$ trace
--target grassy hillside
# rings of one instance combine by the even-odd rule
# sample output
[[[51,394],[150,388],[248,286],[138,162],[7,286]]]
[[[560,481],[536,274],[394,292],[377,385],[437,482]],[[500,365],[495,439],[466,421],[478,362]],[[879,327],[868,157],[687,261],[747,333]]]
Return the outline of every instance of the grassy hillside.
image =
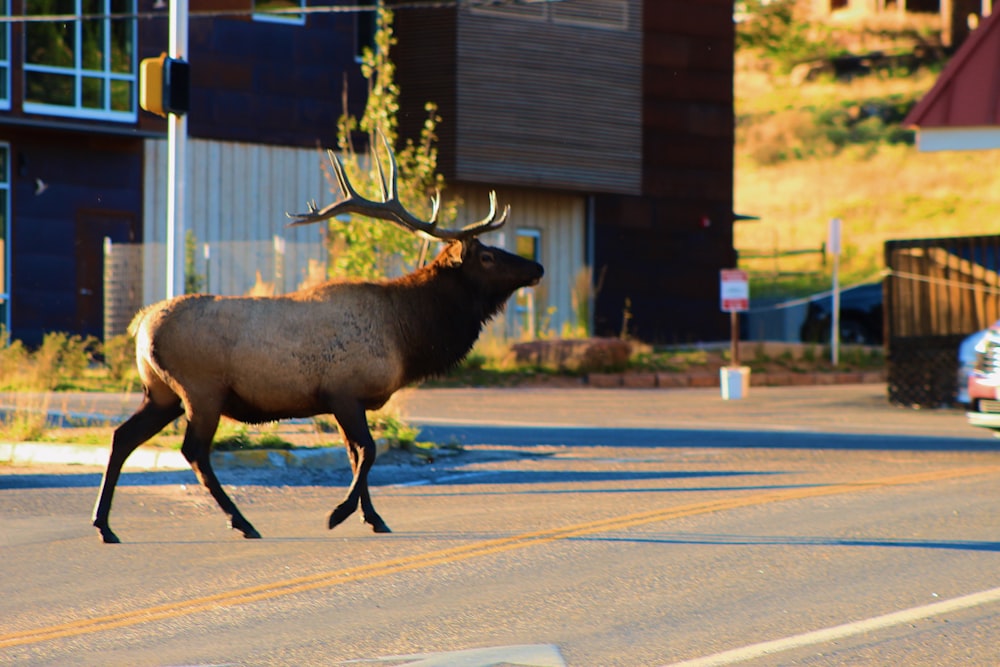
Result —
[[[789,76],[766,71],[759,61],[743,57],[737,69],[736,86],[737,140],[736,144],[735,211],[760,217],[760,221],[736,223],[735,244],[740,252],[818,248],[825,239],[830,218],[841,217],[844,231],[840,273],[845,282],[859,281],[878,274],[883,267],[882,247],[885,240],[1000,233],[1000,151],[919,153],[912,143],[912,134],[900,125],[903,115],[933,85],[938,72],[922,69],[913,74],[885,73],[842,82],[829,78],[792,86]],[[803,292],[828,284],[829,262],[825,268],[818,254],[741,261],[742,266],[755,272],[755,294],[772,291]],[[808,276],[775,278],[766,274],[776,269],[783,273],[804,272]]]

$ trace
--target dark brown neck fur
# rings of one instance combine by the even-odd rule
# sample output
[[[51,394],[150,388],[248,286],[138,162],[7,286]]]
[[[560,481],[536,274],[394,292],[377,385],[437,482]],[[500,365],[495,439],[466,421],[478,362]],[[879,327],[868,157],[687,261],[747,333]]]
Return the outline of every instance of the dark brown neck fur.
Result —
[[[429,377],[446,373],[460,363],[476,342],[484,324],[502,309],[510,294],[488,296],[480,293],[466,282],[460,267],[450,267],[432,264],[411,274],[387,283],[395,308],[396,321],[402,345],[405,368],[404,372],[407,384]]]

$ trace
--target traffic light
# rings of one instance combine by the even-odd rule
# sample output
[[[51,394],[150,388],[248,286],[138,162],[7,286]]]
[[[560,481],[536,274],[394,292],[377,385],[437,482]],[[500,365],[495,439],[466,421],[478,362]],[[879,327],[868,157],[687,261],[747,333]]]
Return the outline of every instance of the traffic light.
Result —
[[[190,111],[190,65],[186,61],[167,57],[164,52],[159,57],[142,59],[140,66],[140,105],[143,109],[165,117],[169,112],[180,116]]]

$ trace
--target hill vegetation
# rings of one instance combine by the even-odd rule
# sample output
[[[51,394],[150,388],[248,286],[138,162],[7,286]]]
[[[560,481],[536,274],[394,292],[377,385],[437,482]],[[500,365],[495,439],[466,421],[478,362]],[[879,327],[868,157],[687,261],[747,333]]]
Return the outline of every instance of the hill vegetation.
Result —
[[[930,30],[909,24],[893,26],[820,26],[792,13],[780,14],[795,25],[783,33],[775,27],[775,6],[793,7],[791,0],[767,4],[768,20],[755,23],[753,15],[741,24],[736,75],[735,209],[738,213],[757,216],[761,219],[736,223],[734,244],[742,256],[821,248],[831,217],[843,221],[842,283],[848,284],[876,278],[883,269],[883,243],[888,240],[997,233],[1000,214],[1000,191],[996,181],[1000,166],[1000,151],[921,153],[915,148],[913,131],[901,125],[906,113],[934,84],[944,59],[915,67],[890,66],[838,77],[819,65],[864,47],[880,49],[881,53],[913,54],[934,49]],[[830,263],[818,253],[741,260],[741,266],[752,271],[754,294],[811,292],[829,286]],[[749,9],[766,10],[757,3],[749,3]],[[803,72],[820,72],[817,76],[804,77]]]

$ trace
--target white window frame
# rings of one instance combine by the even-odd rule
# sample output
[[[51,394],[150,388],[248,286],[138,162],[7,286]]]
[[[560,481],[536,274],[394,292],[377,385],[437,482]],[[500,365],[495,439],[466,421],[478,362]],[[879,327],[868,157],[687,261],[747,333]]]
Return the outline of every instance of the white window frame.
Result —
[[[10,56],[11,40],[11,36],[10,23],[6,21],[0,29],[0,38],[2,41],[3,48],[0,54],[0,84],[6,93],[5,95],[0,95],[0,110],[9,110],[11,106],[11,60]],[[2,7],[0,7],[0,14],[6,17],[10,17],[10,0],[2,0]]]
[[[307,13],[295,14],[274,14],[263,12],[258,14],[256,11],[251,15],[254,21],[277,23],[291,25],[305,25]],[[306,9],[306,0],[298,0],[299,8]],[[256,10],[257,1],[253,0],[253,6]]]
[[[468,1],[464,4],[471,14],[559,25],[619,31],[629,30],[629,7],[628,0],[563,0],[552,4],[546,2],[501,4],[494,5]],[[599,13],[587,12],[588,7],[600,9]]]
[[[0,192],[4,193],[3,201],[3,207],[0,213],[3,217],[3,229],[0,235],[0,275],[0,321],[9,336],[11,328],[11,262],[12,252],[11,247],[12,227],[10,214],[11,206],[11,155],[10,144],[6,142],[0,142],[0,152],[6,153],[6,157],[3,161],[6,167],[4,176],[7,178],[0,179]]]
[[[24,101],[23,108],[26,113],[127,122],[136,122],[138,115],[138,64],[137,60],[138,38],[138,28],[136,19],[132,17],[132,53],[129,73],[119,73],[110,71],[110,62],[106,62],[102,71],[85,69],[81,66],[83,59],[82,21],[73,21],[75,31],[74,48],[74,67],[60,67],[38,64],[28,63],[25,55],[23,67],[24,72],[51,73],[75,77],[74,106]],[[82,81],[84,77],[101,79],[105,82],[103,108],[84,107],[82,103],[83,86]],[[130,111],[111,110],[111,81],[126,81],[131,83]],[[111,32],[109,28],[111,19],[104,19],[105,23],[103,53],[110,53]],[[75,0],[75,11],[78,15],[82,14],[82,0]],[[129,13],[136,14],[137,0],[130,0]],[[110,13],[110,0],[103,0],[103,12]],[[27,93],[25,80],[25,98]]]

